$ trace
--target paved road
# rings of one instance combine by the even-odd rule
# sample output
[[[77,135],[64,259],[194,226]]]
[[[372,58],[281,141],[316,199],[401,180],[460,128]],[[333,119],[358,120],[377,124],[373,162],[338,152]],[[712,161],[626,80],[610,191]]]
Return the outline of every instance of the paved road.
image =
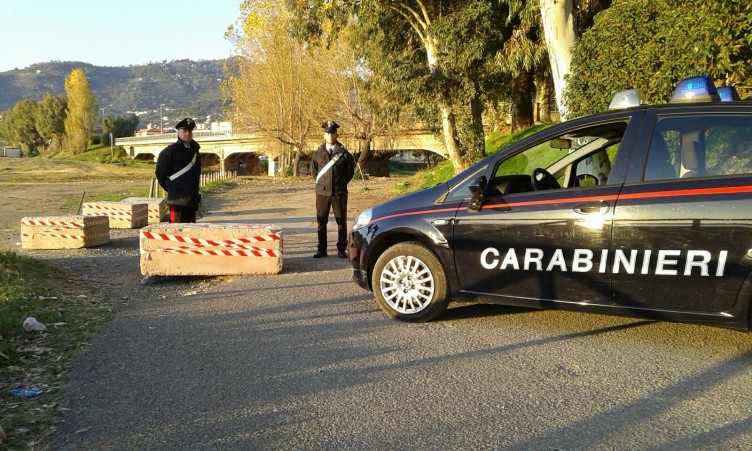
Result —
[[[262,202],[247,192],[226,193],[216,199],[205,221],[278,223],[284,229],[285,274],[256,277],[175,278],[148,286],[125,286],[117,315],[92,338],[89,345],[75,360],[61,405],[63,420],[49,447],[56,449],[568,449],[752,449],[752,335],[722,329],[553,311],[538,311],[469,304],[454,305],[440,321],[415,325],[385,319],[368,294],[355,285],[345,259],[312,259],[314,237],[309,193],[291,188],[281,194],[279,202]],[[137,272],[136,253],[127,257]]]

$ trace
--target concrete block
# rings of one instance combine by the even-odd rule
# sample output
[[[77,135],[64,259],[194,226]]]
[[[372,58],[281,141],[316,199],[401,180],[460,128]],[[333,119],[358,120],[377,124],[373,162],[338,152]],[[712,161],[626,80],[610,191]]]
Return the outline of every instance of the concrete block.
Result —
[[[85,215],[105,215],[109,217],[109,226],[113,229],[129,229],[140,228],[147,225],[148,217],[148,207],[146,203],[136,204],[121,202],[109,202],[104,201],[100,202],[90,202],[82,204],[82,213]]]
[[[146,276],[195,275],[223,275],[278,274],[283,270],[283,242],[281,229],[275,225],[200,223],[191,224],[177,223],[162,223],[148,226],[140,230],[141,273]]]
[[[138,204],[147,204],[147,224],[153,224],[164,221],[169,221],[169,209],[164,198],[136,197],[130,197],[123,199],[123,203]]]
[[[103,215],[97,216],[75,215],[73,216],[34,217],[23,217],[21,223],[21,243],[23,249],[72,249],[98,246],[110,242],[109,218]]]

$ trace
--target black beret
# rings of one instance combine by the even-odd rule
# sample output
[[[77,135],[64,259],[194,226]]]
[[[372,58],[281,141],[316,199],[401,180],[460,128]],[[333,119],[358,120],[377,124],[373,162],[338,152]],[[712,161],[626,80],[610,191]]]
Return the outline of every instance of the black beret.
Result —
[[[339,126],[336,122],[329,120],[322,123],[322,127],[326,133],[336,133]]]
[[[179,122],[175,127],[175,129],[182,129],[193,130],[196,126],[196,125],[195,121],[191,118],[185,118]]]

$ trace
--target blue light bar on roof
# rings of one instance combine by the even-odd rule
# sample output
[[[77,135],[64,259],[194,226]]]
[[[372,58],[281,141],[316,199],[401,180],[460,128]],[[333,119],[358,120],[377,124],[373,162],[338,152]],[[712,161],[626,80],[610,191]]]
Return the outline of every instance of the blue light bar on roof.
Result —
[[[723,87],[716,88],[718,93],[721,101],[737,101],[741,100],[739,95],[735,87],[731,86],[727,86]]]
[[[684,79],[679,82],[670,100],[670,103],[691,102],[706,102],[721,101],[713,80],[711,76],[707,75],[702,75]]]

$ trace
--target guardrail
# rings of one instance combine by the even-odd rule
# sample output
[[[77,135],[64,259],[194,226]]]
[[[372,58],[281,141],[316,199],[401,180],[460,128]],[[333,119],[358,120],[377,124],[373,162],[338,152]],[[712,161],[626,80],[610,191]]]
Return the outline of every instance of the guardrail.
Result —
[[[233,170],[229,171],[214,171],[202,173],[200,176],[200,181],[199,186],[201,187],[211,183],[237,177],[237,171]],[[156,178],[152,178],[148,197],[166,197],[166,193],[159,184]]]

